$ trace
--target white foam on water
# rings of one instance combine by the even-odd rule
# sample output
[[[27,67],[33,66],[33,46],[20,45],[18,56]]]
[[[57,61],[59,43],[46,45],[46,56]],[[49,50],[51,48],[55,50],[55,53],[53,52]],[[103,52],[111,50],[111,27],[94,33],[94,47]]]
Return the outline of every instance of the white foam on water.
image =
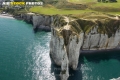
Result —
[[[0,14],[0,18],[7,18],[14,19],[12,15],[6,14]]]
[[[111,79],[109,80],[120,80],[120,77]]]

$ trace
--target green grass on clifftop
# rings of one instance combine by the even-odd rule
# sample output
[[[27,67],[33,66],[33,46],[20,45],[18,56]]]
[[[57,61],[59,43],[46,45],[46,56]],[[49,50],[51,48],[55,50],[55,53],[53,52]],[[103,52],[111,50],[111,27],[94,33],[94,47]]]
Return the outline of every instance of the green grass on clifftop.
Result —
[[[79,9],[62,9],[64,8],[58,9],[53,6],[51,7],[52,6],[48,7],[42,7],[38,6],[30,8],[30,10],[28,11],[40,14],[52,15],[57,14],[64,14],[62,15],[71,14],[83,14],[89,12],[97,12],[111,14],[120,14],[120,0],[116,0],[119,2],[113,3],[109,3],[111,2],[105,3],[101,2],[97,2],[97,0],[69,0],[69,3],[79,4],[83,4],[87,6],[87,8],[83,10]]]
[[[82,14],[86,12],[90,12],[93,11],[88,9],[84,10],[69,10],[61,9],[53,8],[41,7],[37,7],[39,6],[30,8],[30,12],[32,12],[36,13],[49,15],[60,14],[66,15],[67,14]]]
[[[81,3],[79,4],[83,3],[81,4],[85,3],[96,2],[98,1],[96,0],[68,0],[69,2],[76,3]]]
[[[69,0],[69,2],[79,4],[83,4],[87,5],[89,9],[97,11],[106,12],[113,12],[111,13],[115,12],[113,13],[119,13],[120,11],[120,0],[117,0],[117,2],[109,2],[105,3],[101,2],[97,2],[97,0]]]

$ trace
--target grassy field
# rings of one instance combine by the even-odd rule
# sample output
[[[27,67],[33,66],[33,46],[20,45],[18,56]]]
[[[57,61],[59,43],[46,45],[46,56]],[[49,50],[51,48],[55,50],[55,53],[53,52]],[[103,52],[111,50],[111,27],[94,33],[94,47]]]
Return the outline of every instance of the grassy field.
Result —
[[[115,3],[108,3],[110,2],[107,3],[97,2],[97,0],[69,0],[70,3],[84,4],[88,6],[89,7],[84,10],[79,10],[73,9],[75,10],[62,9],[58,9],[54,7],[37,7],[39,6],[30,8],[30,10],[28,11],[41,14],[53,15],[56,14],[83,14],[89,12],[98,12],[103,13],[116,14],[120,14],[120,0],[117,1],[119,2]]]
[[[82,10],[68,10],[60,9],[52,8],[38,7],[39,6],[30,8],[30,10],[28,11],[40,14],[52,15],[57,14],[65,14],[63,15],[70,14],[82,14],[86,12],[92,12],[90,11],[95,12],[97,11],[88,10],[90,9]]]
[[[112,8],[119,8],[120,10],[120,0],[116,0],[119,1],[115,3],[113,2],[114,3],[107,2],[109,3],[97,2],[97,0],[69,0],[69,2],[81,4],[85,4],[89,6],[90,7],[94,7],[92,8],[99,7]]]
[[[69,0],[69,2],[81,4],[94,2],[97,2],[97,0]]]
[[[116,14],[120,14],[120,12],[115,12],[111,11],[113,12],[108,12],[96,11],[88,9],[84,10],[65,10],[53,8],[37,7],[32,7],[32,9],[31,7],[29,11],[34,13],[43,14],[50,15],[61,14],[65,15],[70,14],[83,14],[89,12],[96,12],[103,13]]]

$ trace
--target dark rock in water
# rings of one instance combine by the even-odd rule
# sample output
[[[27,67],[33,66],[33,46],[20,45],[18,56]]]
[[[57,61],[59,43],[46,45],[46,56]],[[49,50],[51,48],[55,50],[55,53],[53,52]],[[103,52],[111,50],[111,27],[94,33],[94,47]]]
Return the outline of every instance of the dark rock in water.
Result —
[[[52,31],[51,30],[49,26],[40,25],[42,26],[36,27],[33,28],[34,32],[43,31],[48,32]]]

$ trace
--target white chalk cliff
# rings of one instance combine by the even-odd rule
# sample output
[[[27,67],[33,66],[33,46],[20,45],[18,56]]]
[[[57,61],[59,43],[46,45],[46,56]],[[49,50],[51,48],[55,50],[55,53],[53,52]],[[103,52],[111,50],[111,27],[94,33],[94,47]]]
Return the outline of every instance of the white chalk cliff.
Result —
[[[51,57],[55,63],[56,64],[60,66],[61,66],[61,70],[60,74],[61,80],[67,80],[69,76],[69,67],[70,67],[74,70],[76,70],[78,65],[78,62],[81,50],[84,51],[89,50],[87,51],[96,50],[101,50],[116,49],[120,49],[120,16],[109,15],[103,14],[97,14],[91,13],[93,14],[83,15],[82,16],[76,15],[68,15],[70,16],[56,15],[52,16],[44,15],[28,14],[22,15],[21,16],[25,21],[33,24],[35,30],[35,28],[37,28],[44,31],[51,30],[51,34],[50,49],[50,53]]]
[[[26,14],[21,14],[21,18],[28,23],[33,24],[34,31],[36,29],[43,31],[51,31],[51,28],[52,16],[46,15],[41,15],[32,13],[28,13]]]
[[[61,66],[61,80],[67,80],[69,76],[69,67],[70,67],[74,70],[76,70],[78,65],[78,61],[80,54],[80,50],[97,50],[114,49],[120,49],[120,21],[118,16],[117,18],[114,16],[98,16],[100,15],[87,17],[80,18],[71,16],[72,17],[65,16],[55,15],[57,16],[53,16],[53,21],[51,27],[51,35],[50,50],[50,54],[53,60],[57,65]]]

